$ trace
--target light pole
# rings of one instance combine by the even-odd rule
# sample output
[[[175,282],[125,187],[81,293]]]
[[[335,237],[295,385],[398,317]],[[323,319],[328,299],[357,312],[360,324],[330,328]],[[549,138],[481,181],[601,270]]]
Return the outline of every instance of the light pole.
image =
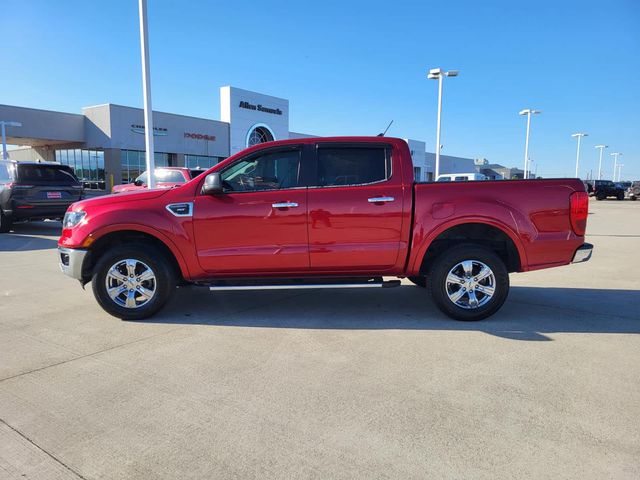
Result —
[[[586,133],[576,133],[571,135],[572,137],[577,138],[577,146],[576,161],[575,178],[579,178],[578,174],[579,164],[580,150],[581,138],[589,135]]]
[[[599,145],[595,146],[595,148],[600,150],[599,159],[598,176],[598,180],[601,180],[602,164],[603,150],[609,147],[606,145]]]
[[[427,78],[430,79],[437,79],[439,83],[438,86],[438,106],[437,119],[436,148],[435,173],[435,180],[437,181],[439,175],[440,169],[441,132],[441,121],[442,103],[443,81],[443,77],[453,77],[457,76],[459,72],[455,70],[445,71],[440,68],[433,69],[430,69]]]
[[[523,109],[518,114],[522,116],[527,115],[527,124],[525,145],[524,162],[524,171],[523,178],[526,179],[528,178],[528,169],[529,155],[528,157],[529,143],[530,132],[531,116],[533,114],[538,114],[542,112],[540,110],[530,109]]]
[[[12,121],[0,121],[1,130],[2,146],[2,156],[3,160],[7,160],[8,156],[6,144],[6,126],[15,127],[21,127],[23,123]]]
[[[614,167],[613,176],[612,180],[615,181],[616,174],[617,168],[617,164],[619,156],[622,156],[622,153],[618,152],[614,152],[610,154],[610,155],[614,157]]]
[[[142,75],[144,106],[145,139],[146,159],[146,166],[148,174],[147,185],[149,189],[155,188],[155,169],[153,127],[150,78],[149,51],[147,15],[147,0],[139,0],[140,33],[141,53]]]
[[[618,164],[618,176],[617,181],[620,182],[621,180],[621,170],[624,165],[625,164]]]

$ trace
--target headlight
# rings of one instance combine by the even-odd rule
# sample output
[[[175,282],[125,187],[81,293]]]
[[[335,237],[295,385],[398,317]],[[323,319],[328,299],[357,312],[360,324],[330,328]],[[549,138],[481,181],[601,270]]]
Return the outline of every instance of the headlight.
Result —
[[[63,221],[63,228],[72,228],[76,226],[83,220],[87,213],[83,211],[72,211],[65,214]]]

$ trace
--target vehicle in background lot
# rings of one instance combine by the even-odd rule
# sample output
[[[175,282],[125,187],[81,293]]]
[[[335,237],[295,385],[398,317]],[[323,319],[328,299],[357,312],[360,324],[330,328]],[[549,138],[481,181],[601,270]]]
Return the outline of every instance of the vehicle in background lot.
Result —
[[[458,173],[454,174],[447,174],[439,175],[436,182],[446,182],[473,181],[488,180],[488,177],[482,174],[476,173]]]
[[[0,160],[0,233],[8,233],[14,221],[50,219],[62,219],[69,206],[73,203],[83,198],[83,189],[82,185],[75,175],[71,167],[52,163],[26,162],[20,162]]]
[[[635,182],[631,182],[631,184],[627,190],[626,194],[632,201],[636,201],[637,199],[640,195],[640,181],[633,181]]]
[[[204,169],[192,169],[181,167],[161,167],[155,169],[156,188],[172,188],[183,184],[189,181],[204,172]],[[131,183],[113,186],[112,193],[121,193],[141,190],[147,188],[148,177],[148,173],[146,170]]]
[[[593,196],[595,196],[597,200],[603,200],[610,197],[614,197],[620,200],[624,200],[625,196],[625,192],[623,188],[618,184],[610,180],[593,180]]]
[[[478,320],[494,314],[503,304],[509,291],[509,272],[522,272],[586,261],[591,257],[592,246],[584,241],[588,210],[588,196],[580,179],[430,183],[414,183],[412,159],[407,143],[401,139],[374,137],[337,137],[296,139],[264,143],[249,148],[210,168],[205,175],[177,188],[148,190],[123,196],[105,196],[76,203],[67,211],[58,245],[62,272],[92,286],[97,302],[109,313],[123,319],[144,319],[154,314],[168,301],[177,284],[192,283],[215,291],[247,289],[392,287],[401,284],[399,280],[383,281],[383,276],[407,277],[418,286],[428,286],[432,299],[445,314],[460,320]]]

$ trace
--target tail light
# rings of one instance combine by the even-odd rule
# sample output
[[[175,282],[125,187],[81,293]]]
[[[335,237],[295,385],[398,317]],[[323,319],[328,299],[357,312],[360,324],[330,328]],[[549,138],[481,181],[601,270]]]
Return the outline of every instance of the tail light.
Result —
[[[588,214],[589,198],[588,194],[585,192],[574,192],[570,197],[570,220],[572,229],[577,236],[584,236],[586,229],[587,218]]]

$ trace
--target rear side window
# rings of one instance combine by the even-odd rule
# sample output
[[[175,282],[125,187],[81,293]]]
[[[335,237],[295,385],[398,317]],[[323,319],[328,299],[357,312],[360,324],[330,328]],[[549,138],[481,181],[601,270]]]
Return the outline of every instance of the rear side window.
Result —
[[[17,164],[17,179],[22,182],[49,182],[65,184],[78,184],[79,182],[69,167],[56,165],[34,164]]]
[[[387,180],[391,175],[391,165],[390,156],[387,149],[383,147],[327,147],[319,146],[317,151],[318,167],[317,179],[320,186],[363,185]]]

